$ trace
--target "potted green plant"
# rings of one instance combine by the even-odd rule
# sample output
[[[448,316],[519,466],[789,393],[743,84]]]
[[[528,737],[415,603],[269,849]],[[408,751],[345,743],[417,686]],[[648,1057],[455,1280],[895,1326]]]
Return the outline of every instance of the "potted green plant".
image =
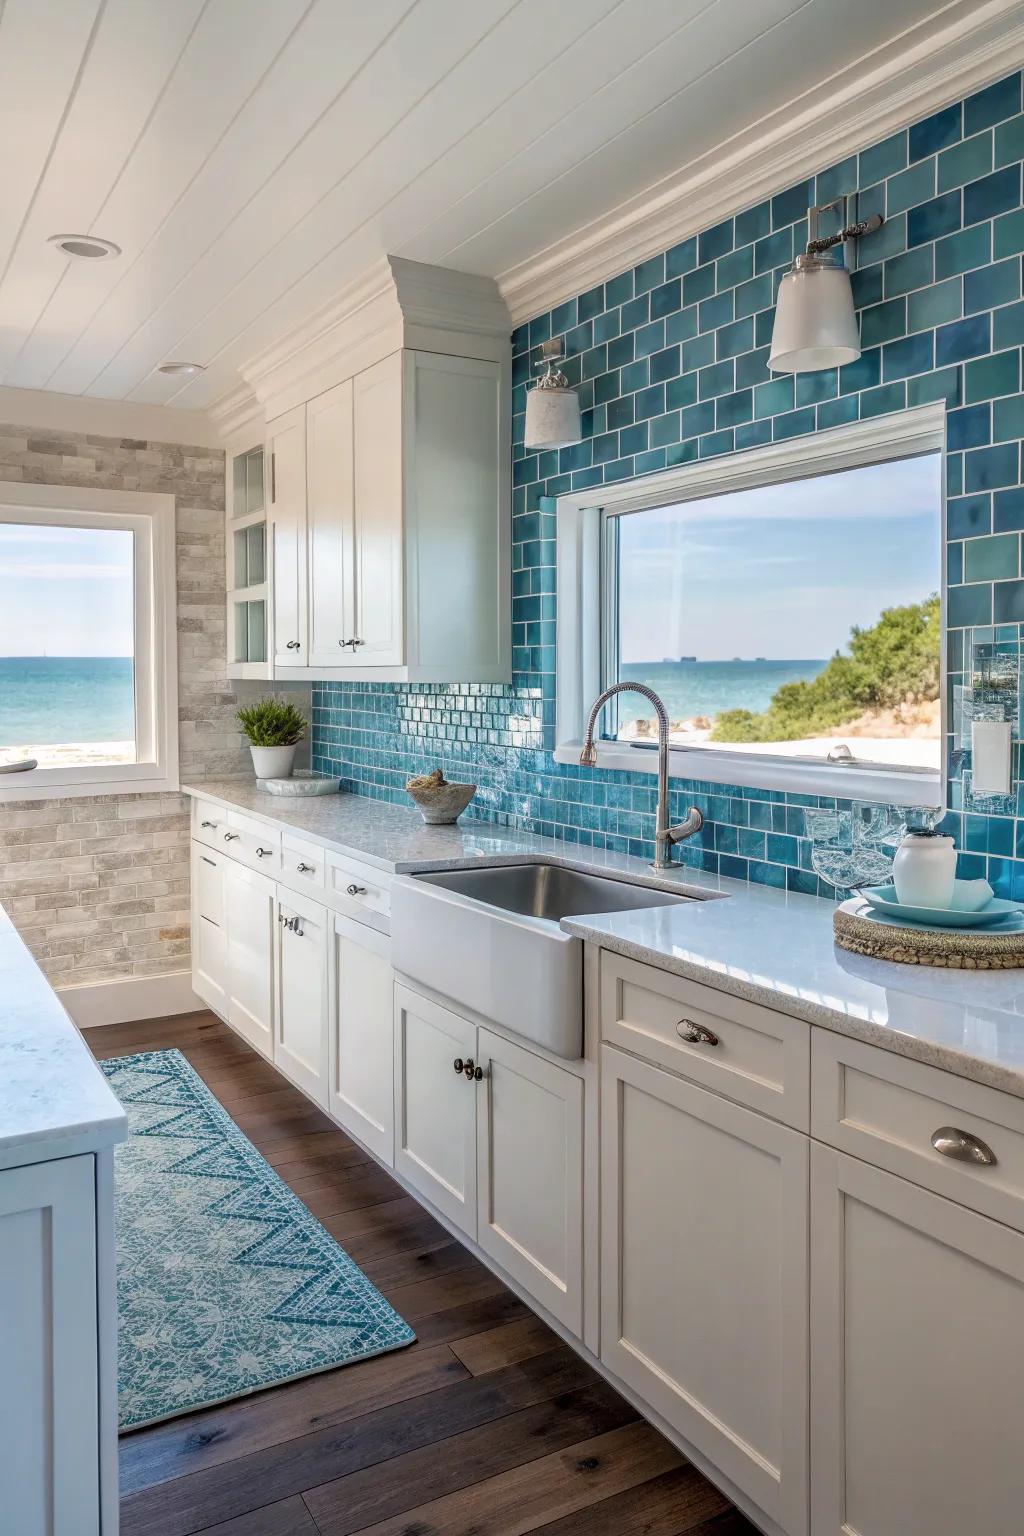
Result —
[[[305,736],[306,720],[294,704],[272,697],[264,697],[238,710],[236,717],[250,743],[250,749],[257,778],[287,778],[292,776],[296,746]]]

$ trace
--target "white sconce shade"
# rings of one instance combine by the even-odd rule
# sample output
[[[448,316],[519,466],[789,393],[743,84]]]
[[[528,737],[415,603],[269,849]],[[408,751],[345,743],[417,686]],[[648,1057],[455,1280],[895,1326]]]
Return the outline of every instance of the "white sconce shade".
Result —
[[[542,363],[545,371],[532,389],[527,392],[524,444],[527,449],[553,449],[579,442],[582,436],[579,397],[557,365],[563,354],[560,339],[542,343]]]
[[[861,348],[849,274],[844,267],[811,255],[801,255],[782,279],[779,290],[768,365],[771,371],[794,374],[829,369],[855,361],[861,356]]]

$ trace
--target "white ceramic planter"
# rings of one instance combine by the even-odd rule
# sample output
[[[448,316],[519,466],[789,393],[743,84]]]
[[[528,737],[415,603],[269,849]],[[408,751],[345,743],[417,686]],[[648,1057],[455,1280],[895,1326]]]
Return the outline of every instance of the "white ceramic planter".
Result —
[[[254,767],[257,778],[290,778],[293,772],[296,744],[285,746],[261,747],[254,745],[250,747]]]

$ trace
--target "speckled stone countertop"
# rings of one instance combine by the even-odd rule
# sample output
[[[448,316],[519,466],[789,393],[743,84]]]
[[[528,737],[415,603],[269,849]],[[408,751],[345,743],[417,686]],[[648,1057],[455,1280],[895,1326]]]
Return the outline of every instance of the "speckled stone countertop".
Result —
[[[805,1020],[1024,1098],[1024,970],[992,973],[946,971],[870,960],[838,950],[832,942],[832,902],[682,869],[657,878],[643,861],[474,821],[447,827],[425,827],[415,810],[349,794],[286,802],[257,790],[251,779],[199,782],[186,791],[243,810],[397,874],[460,867],[483,860],[495,863],[553,861],[675,890],[691,888],[695,895],[730,897],[563,920],[561,928],[579,938]]]
[[[123,1139],[128,1130],[125,1114],[77,1030],[5,914],[0,909],[0,1169],[99,1150]]]

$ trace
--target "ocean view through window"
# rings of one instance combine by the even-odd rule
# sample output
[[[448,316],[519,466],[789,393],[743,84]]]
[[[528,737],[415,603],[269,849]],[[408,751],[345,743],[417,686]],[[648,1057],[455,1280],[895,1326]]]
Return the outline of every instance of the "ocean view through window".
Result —
[[[820,474],[811,474],[606,516],[602,550],[604,682],[642,680],[661,694],[670,717],[673,744],[713,751],[816,762],[841,760],[906,772],[937,772],[941,761],[942,463],[938,451]],[[606,736],[627,743],[654,741],[646,704],[625,694],[605,720]]]
[[[0,801],[172,790],[178,787],[177,646],[174,498],[168,494],[0,481]]]
[[[41,767],[136,762],[134,591],[134,534],[129,530],[0,522],[0,751],[6,761],[35,757]]]

